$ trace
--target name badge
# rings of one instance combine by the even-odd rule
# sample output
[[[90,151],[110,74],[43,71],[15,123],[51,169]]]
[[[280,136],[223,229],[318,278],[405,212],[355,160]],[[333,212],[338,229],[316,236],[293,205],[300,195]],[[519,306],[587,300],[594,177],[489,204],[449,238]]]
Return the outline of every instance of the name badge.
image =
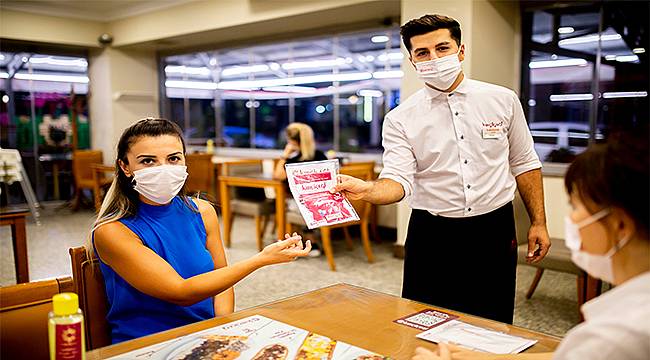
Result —
[[[496,122],[482,123],[482,135],[483,139],[496,139],[501,138],[503,131],[503,121],[499,121],[501,122]]]

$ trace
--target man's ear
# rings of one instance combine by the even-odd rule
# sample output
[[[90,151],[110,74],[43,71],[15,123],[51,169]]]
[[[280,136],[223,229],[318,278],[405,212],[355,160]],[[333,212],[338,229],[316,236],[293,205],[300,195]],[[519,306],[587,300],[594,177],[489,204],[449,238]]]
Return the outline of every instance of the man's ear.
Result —
[[[132,177],[133,175],[130,171],[127,166],[123,161],[118,159],[118,163],[120,168],[127,178],[128,177]]]
[[[612,216],[614,220],[616,238],[615,241],[619,241],[633,236],[636,232],[636,224],[632,217],[628,213],[622,209],[615,208],[612,212],[613,212]]]
[[[461,62],[464,61],[465,55],[465,44],[461,44],[459,51],[459,59]]]

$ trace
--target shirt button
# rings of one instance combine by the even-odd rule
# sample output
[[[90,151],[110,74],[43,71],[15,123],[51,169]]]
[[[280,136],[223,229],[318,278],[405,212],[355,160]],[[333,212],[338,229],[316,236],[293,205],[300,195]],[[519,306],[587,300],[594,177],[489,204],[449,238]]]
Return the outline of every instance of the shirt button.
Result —
[[[468,160],[466,158],[464,161],[465,164],[468,164]]]
[[[462,136],[461,134],[460,139],[463,140],[464,138],[463,134]]]
[[[467,187],[467,189],[470,189],[471,187],[472,186],[468,184]]]
[[[469,208],[467,210],[468,212],[472,212],[470,211],[473,209]]]
[[[452,97],[453,95],[453,93],[449,93],[448,96],[448,97]]]
[[[455,116],[458,116],[459,112],[455,112]]]

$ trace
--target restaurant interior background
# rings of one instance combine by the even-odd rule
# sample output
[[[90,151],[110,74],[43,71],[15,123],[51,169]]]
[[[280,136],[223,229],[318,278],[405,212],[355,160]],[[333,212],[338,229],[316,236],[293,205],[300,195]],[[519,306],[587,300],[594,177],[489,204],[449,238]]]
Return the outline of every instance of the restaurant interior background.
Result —
[[[170,118],[181,127],[193,151],[205,151],[206,142],[213,139],[217,156],[278,158],[284,146],[284,128],[293,121],[305,122],[314,128],[319,149],[353,160],[373,160],[381,164],[381,129],[384,115],[421,87],[399,37],[399,25],[427,13],[445,13],[460,21],[468,55],[462,66],[469,77],[511,88],[519,94],[540,158],[544,161],[544,187],[550,237],[562,238],[568,204],[561,179],[567,164],[590,143],[604,141],[613,130],[648,120],[648,1],[419,1],[321,0],[299,1],[198,1],[178,0],[105,2],[1,1],[0,6],[0,148],[18,149],[39,202],[58,205],[70,200],[74,193],[71,157],[72,148],[102,150],[104,164],[111,165],[115,152],[114,146],[123,129],[137,119],[150,115]],[[410,211],[405,203],[378,207],[378,225],[393,232],[398,247],[403,244]],[[1,183],[0,205],[26,202],[19,184]]]

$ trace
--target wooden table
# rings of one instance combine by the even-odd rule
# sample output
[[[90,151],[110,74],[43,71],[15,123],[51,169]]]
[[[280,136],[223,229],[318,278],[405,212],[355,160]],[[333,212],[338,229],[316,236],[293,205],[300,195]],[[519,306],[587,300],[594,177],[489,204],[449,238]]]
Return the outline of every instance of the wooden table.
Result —
[[[100,210],[102,202],[101,191],[101,187],[111,182],[112,179],[109,180],[103,176],[107,172],[115,174],[115,166],[111,166],[100,164],[91,164],[91,168],[93,181],[93,191],[94,203],[95,211],[98,212]]]
[[[220,200],[222,214],[224,233],[224,242],[226,247],[230,247],[231,219],[232,214],[230,207],[230,194],[228,190],[228,186],[260,188],[272,187],[275,191],[275,212],[277,228],[277,239],[283,239],[285,230],[285,186],[282,180],[275,179],[271,176],[260,174],[248,174],[250,175],[224,176],[218,177]]]
[[[4,208],[0,208],[0,226],[5,225],[11,225],[13,251],[15,266],[15,270],[17,283],[24,283],[29,282],[28,260],[27,251],[27,244],[25,218],[29,213],[29,209],[20,207],[8,207]]]
[[[433,307],[424,304],[366,289],[345,284],[339,284],[282,300],[240,311],[227,316],[204,321],[160,333],[91,351],[86,355],[88,360],[106,358],[236,320],[249,316],[258,314],[384,355],[397,359],[410,359],[416,347],[420,345],[434,350],[437,345],[414,337],[422,331],[393,323],[397,319],[424,309]],[[553,351],[559,344],[559,338],[497,322],[447,310],[443,311],[461,316],[458,320],[480,326],[539,341],[525,353]]]

